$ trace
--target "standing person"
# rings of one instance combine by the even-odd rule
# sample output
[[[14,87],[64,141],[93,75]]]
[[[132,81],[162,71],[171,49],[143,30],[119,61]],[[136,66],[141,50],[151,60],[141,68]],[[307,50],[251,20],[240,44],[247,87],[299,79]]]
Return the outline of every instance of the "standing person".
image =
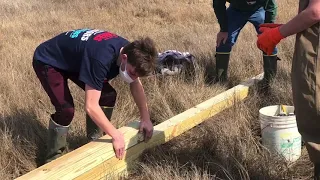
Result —
[[[228,71],[227,73],[229,63],[230,55],[233,46],[236,42],[240,32],[247,22],[249,22],[254,25],[257,33],[260,34],[259,29],[259,25],[266,23],[273,23],[277,14],[277,8],[275,0],[213,0],[213,6],[218,22],[220,26],[220,30],[217,35],[216,48],[216,77],[215,82],[226,82],[228,75]],[[259,82],[259,90],[268,92],[270,88],[270,82],[277,73],[277,48],[274,48],[273,52],[269,55],[263,54],[263,62],[264,76],[263,80]],[[229,7],[226,10],[226,2],[230,3]]]
[[[266,53],[271,54],[272,49],[283,39],[289,36],[296,34],[296,38],[295,47],[292,65],[292,83],[293,99],[298,128],[306,145],[310,159],[314,164],[314,179],[319,180],[320,178],[320,59],[319,55],[320,45],[320,0],[300,0],[298,15],[285,24],[267,24],[261,25],[261,30],[263,33],[258,37],[257,46]]]
[[[116,100],[117,93],[108,82],[119,74],[124,81],[129,84],[132,96],[139,109],[141,117],[140,130],[144,132],[146,141],[151,138],[153,131],[153,126],[150,120],[146,98],[143,87],[138,77],[146,76],[153,72],[155,68],[157,52],[153,41],[149,38],[143,38],[130,42],[122,37],[110,32],[97,29],[79,29],[65,32],[54,37],[39,45],[34,52],[33,65],[35,72],[55,109],[55,113],[51,115],[49,123],[49,133],[46,159],[46,163],[61,156],[66,146],[66,139],[69,126],[74,116],[74,103],[69,89],[67,79],[71,80],[85,91],[85,104],[87,132],[87,137],[91,140],[101,137],[103,132],[111,136],[114,149],[117,158],[122,159],[125,151],[124,135],[112,125],[109,120],[110,120]]]

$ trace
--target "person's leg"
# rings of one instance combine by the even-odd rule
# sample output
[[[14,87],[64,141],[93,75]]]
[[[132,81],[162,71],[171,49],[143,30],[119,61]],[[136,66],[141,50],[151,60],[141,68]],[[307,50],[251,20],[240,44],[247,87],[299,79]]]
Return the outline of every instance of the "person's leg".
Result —
[[[99,99],[99,104],[102,109],[108,120],[111,120],[112,115],[114,106],[115,106],[117,93],[116,92],[114,88],[106,81],[105,80],[101,94],[100,101]],[[86,114],[86,127],[87,137],[89,141],[91,141],[99,138],[103,135],[105,134],[96,124],[89,116],[90,115]],[[85,84],[77,79],[78,75],[72,75],[71,74],[70,79],[81,88],[84,90],[85,88]]]
[[[296,40],[296,49],[294,53],[294,57],[292,63],[292,68],[291,73],[293,100],[298,129],[305,143],[308,153],[309,157],[311,161],[314,165],[314,179],[320,180],[320,68],[318,51],[319,47],[315,48],[315,44],[318,44],[318,37],[313,39],[308,39],[303,35]],[[304,32],[304,34],[313,34],[315,29],[309,29]],[[308,55],[305,54],[307,49]]]
[[[277,71],[277,62],[279,59],[277,55],[278,51],[276,47],[272,53],[273,54],[268,56],[267,54],[263,52],[263,64],[264,76],[263,80],[258,83],[259,91],[267,94],[270,92],[270,84],[276,75]],[[259,26],[264,23],[265,19],[265,11],[262,7],[256,11],[256,12],[250,16],[249,21],[250,22],[253,24],[256,30],[257,34],[261,34],[261,32],[259,30]]]
[[[49,123],[48,145],[47,150],[46,159],[45,163],[49,162],[59,157],[63,154],[66,147],[66,139],[69,127],[74,115],[74,107],[73,100],[67,85],[67,80],[64,76],[59,70],[49,66],[37,61],[33,61],[33,67],[36,74],[41,83],[42,86],[46,92],[55,108],[56,112],[52,114]]]
[[[247,22],[247,18],[243,13],[236,10],[231,7],[230,6],[227,10],[228,22],[228,38],[225,44],[221,43],[220,46],[216,47],[216,56],[215,54],[216,60],[216,78],[215,82],[221,82],[223,83],[227,81],[228,77],[228,67],[230,58],[230,54],[232,49],[232,47],[236,42],[238,37],[241,30]]]
[[[314,179],[320,180],[320,122],[320,104],[314,104],[316,99],[316,101],[320,102],[319,91],[317,91],[314,97],[310,96],[305,96],[306,92],[305,86],[308,82],[304,84],[302,82],[298,82],[296,79],[292,81],[296,81],[293,90],[293,97],[295,109],[295,113],[297,122],[298,129],[305,143],[308,154],[311,161],[314,165]]]

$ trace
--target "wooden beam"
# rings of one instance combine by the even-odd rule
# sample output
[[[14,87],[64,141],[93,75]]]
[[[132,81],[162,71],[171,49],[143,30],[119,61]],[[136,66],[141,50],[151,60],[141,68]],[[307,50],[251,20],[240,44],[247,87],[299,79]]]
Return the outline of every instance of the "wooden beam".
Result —
[[[117,179],[122,175],[126,175],[126,171],[130,169],[133,162],[135,160],[142,154],[144,150],[167,142],[192,128],[207,119],[232,106],[238,101],[240,101],[247,97],[249,92],[249,88],[254,84],[256,80],[261,80],[263,74],[259,74],[259,75],[224,92],[177,115],[155,126],[153,136],[147,143],[142,141],[143,139],[142,135],[138,133],[139,123],[138,121],[131,122],[126,126],[120,128],[119,130],[124,133],[126,148],[126,154],[124,160],[120,160],[116,159],[111,141],[111,137],[107,135],[93,142],[84,145],[73,151],[68,153],[63,156],[32,171],[16,179],[18,180],[31,179],[35,180],[60,179],[88,179],[92,180],[97,179]]]

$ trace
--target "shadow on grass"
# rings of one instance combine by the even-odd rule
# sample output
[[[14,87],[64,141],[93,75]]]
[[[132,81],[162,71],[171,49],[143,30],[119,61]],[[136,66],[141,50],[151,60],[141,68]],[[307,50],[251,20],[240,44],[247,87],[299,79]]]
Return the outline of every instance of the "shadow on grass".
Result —
[[[67,138],[68,148],[68,152],[72,151],[88,143],[89,143],[89,141],[85,135],[75,135],[69,134]]]
[[[203,54],[205,55],[200,55],[197,59],[197,65],[199,72],[203,72],[204,83],[209,86],[215,85],[224,86],[229,89],[241,83],[241,79],[237,77],[228,78],[228,81],[223,83],[219,82],[215,82],[216,80],[216,66],[215,59],[214,55],[210,54]]]
[[[202,54],[197,57],[197,64],[198,72],[203,72],[203,76],[204,78],[205,84],[210,85],[214,84],[215,76],[216,76],[215,65],[215,60],[214,55],[208,54]],[[200,70],[201,69],[203,70]]]
[[[263,168],[248,172],[245,162],[238,162],[237,157],[227,156],[221,156],[222,152],[219,152],[218,147],[214,150],[209,146],[214,146],[215,140],[213,139],[197,139],[198,143],[197,147],[188,147],[188,145],[181,147],[175,147],[178,143],[174,141],[167,143],[145,151],[139,162],[136,162],[136,169],[132,173],[129,178],[133,178],[142,179],[148,177],[157,179],[162,176],[157,177],[157,168],[163,169],[164,173],[173,173],[169,175],[174,177],[178,174],[183,174],[183,172],[192,172],[195,166],[201,173],[206,173],[213,179],[250,179],[279,180],[282,178],[269,175],[268,168],[264,169]],[[143,168],[147,168],[156,172],[150,173]],[[167,172],[166,168],[170,169],[172,170]],[[194,178],[193,176],[188,178]]]
[[[12,140],[17,146],[17,148],[21,147],[23,149],[31,145],[35,145],[36,164],[39,165],[43,162],[45,153],[46,145],[45,141],[47,134],[46,135],[47,129],[39,120],[38,122],[36,115],[32,112],[25,110],[21,109],[17,109],[9,116],[0,116],[0,131],[10,133],[12,136]]]

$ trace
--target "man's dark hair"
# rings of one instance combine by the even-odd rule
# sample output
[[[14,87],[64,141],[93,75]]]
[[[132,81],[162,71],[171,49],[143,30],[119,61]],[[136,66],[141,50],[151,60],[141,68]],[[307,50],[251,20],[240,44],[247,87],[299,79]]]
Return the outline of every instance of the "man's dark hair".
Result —
[[[155,44],[151,38],[147,37],[145,38],[139,38],[139,39],[132,42],[124,47],[122,52],[123,54],[127,54],[128,59],[128,63],[130,63],[134,68],[135,66],[135,70],[139,77],[140,76],[145,76],[149,75],[154,72],[156,67],[157,61],[157,56],[158,54],[156,49]]]

